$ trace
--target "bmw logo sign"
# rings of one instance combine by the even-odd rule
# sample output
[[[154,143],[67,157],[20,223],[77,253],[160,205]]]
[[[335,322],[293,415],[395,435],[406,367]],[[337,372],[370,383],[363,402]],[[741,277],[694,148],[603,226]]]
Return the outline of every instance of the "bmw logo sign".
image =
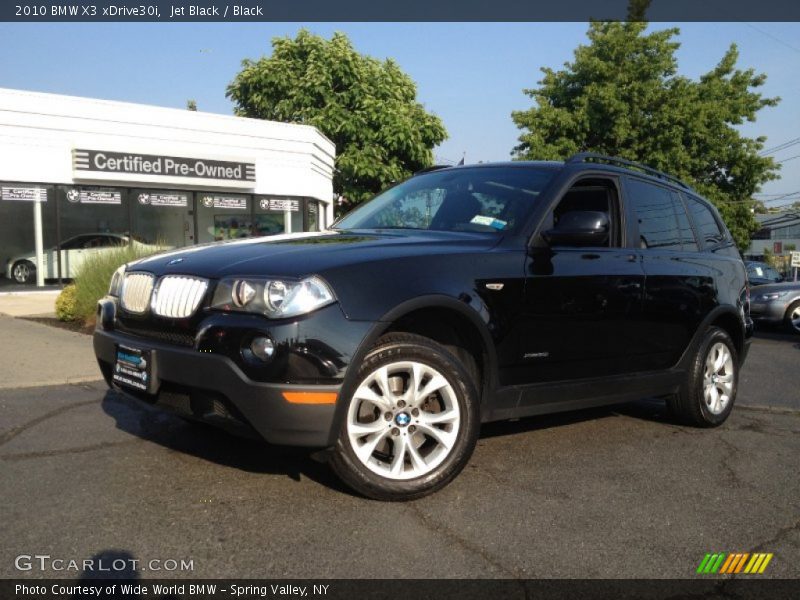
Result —
[[[410,421],[410,417],[407,413],[403,412],[398,414],[395,419],[397,424],[398,425],[402,427],[408,425]]]

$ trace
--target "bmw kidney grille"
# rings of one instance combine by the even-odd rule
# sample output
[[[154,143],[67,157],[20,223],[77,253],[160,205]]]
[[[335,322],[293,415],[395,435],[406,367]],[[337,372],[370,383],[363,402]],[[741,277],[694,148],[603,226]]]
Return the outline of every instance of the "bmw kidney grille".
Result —
[[[186,318],[194,314],[201,302],[208,288],[208,280],[193,277],[168,275],[161,278],[156,285],[154,277],[150,274],[133,272],[126,274],[121,293],[121,305],[126,311],[139,314],[145,313],[149,305],[155,315],[171,318]]]
[[[172,318],[186,318],[194,314],[205,294],[208,286],[208,280],[184,276],[173,276],[169,275],[160,279],[153,296],[152,307],[154,313],[160,316]]]

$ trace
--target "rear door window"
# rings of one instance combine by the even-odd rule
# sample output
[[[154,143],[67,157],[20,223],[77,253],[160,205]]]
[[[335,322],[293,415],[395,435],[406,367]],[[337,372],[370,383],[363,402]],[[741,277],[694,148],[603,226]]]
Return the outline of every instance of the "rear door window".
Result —
[[[639,233],[639,244],[640,248],[690,251],[698,250],[692,229],[679,196],[667,188],[637,179],[628,179],[628,199],[636,216]]]

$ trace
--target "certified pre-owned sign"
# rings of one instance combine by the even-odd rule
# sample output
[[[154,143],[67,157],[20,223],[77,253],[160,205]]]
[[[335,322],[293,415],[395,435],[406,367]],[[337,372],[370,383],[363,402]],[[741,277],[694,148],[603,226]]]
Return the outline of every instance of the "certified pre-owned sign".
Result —
[[[138,175],[144,178],[155,177],[173,177],[235,182],[255,182],[255,163],[198,158],[193,158],[97,150],[73,149],[73,170],[77,172],[103,173],[107,179],[108,175],[122,174],[127,175]]]

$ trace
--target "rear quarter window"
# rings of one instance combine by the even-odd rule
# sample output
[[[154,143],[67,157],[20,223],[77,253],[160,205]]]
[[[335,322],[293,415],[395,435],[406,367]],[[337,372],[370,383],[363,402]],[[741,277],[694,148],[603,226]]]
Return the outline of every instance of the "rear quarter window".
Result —
[[[726,238],[725,233],[710,208],[703,202],[698,199],[688,195],[686,198],[688,208],[701,239],[706,246],[713,246],[722,243]]]

